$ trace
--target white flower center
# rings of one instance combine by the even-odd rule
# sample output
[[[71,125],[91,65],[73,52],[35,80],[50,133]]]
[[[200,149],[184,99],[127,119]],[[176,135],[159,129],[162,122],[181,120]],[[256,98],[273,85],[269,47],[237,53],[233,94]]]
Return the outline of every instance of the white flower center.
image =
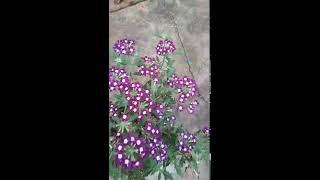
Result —
[[[138,145],[142,144],[141,143],[140,139],[139,141],[138,139],[136,143],[138,144],[136,145]]]
[[[122,154],[118,154],[118,159],[122,159]]]

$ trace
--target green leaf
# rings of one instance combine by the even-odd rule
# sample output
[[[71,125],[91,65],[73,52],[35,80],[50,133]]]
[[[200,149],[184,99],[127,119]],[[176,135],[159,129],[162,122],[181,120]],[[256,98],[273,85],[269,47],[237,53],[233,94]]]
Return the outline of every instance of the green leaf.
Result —
[[[129,120],[129,121],[133,121],[133,120],[137,119],[138,115],[136,114],[132,114],[134,115],[130,115]]]
[[[144,60],[140,57],[136,57],[134,60],[134,65],[139,66],[144,65],[145,64]]]
[[[119,93],[120,94],[117,94],[113,97],[115,97],[115,103],[118,108],[122,108],[127,106],[128,104],[127,100],[125,99],[124,95],[123,95]]]
[[[175,68],[169,68],[169,69],[166,73],[166,77],[171,77],[175,72]]]
[[[141,103],[139,108],[141,109],[145,109],[148,105],[147,103],[143,102]]]
[[[117,57],[113,60],[117,63],[121,63],[123,60],[119,57]]]
[[[151,174],[150,172],[151,175],[155,173],[160,171],[161,167],[161,164],[156,164],[152,169]]]
[[[165,170],[164,169],[163,174],[165,178],[166,179],[173,180],[173,176],[167,171]]]
[[[143,176],[146,176],[144,177],[151,175],[151,174],[153,170],[157,165],[157,163],[151,158],[147,158],[144,163],[143,167],[144,171],[143,172]]]
[[[194,170],[198,171],[198,167],[196,153],[195,155],[192,151],[192,155],[191,166]]]
[[[178,158],[174,163],[174,166],[177,173],[180,177],[183,177],[183,173],[181,167],[178,163],[177,160],[178,162]]]
[[[158,174],[158,180],[161,180],[161,175],[162,175],[160,171]]]
[[[119,57],[117,57],[113,60],[115,61],[117,66],[124,66],[129,64],[130,62],[131,61],[127,58],[118,56]]]
[[[117,58],[119,55],[116,53],[114,51],[111,47],[109,50],[109,54],[110,53],[113,60]]]
[[[111,177],[115,180],[121,179],[125,179],[122,174],[121,169],[115,166],[114,166],[112,162],[113,162],[113,158],[112,156],[109,160],[109,173]]]
[[[153,35],[159,38],[164,39],[166,38],[166,37],[164,33],[156,33]]]

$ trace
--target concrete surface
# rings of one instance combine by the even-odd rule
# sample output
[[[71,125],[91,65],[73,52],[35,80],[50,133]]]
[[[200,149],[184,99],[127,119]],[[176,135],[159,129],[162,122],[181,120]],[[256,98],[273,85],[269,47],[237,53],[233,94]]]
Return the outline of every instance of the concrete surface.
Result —
[[[140,55],[155,55],[154,48],[160,39],[153,34],[160,33],[164,33],[169,35],[175,43],[177,51],[184,53],[184,48],[186,53],[175,60],[175,65],[178,75],[186,75],[190,77],[193,75],[199,87],[203,99],[199,98],[200,106],[194,115],[178,114],[177,118],[183,123],[188,130],[194,131],[204,126],[209,124],[210,115],[209,110],[210,80],[209,39],[209,0],[148,0],[109,14],[109,47],[111,47],[115,41],[124,37],[130,37],[137,41],[137,46],[143,53]],[[200,179],[205,180],[209,179],[209,167],[202,166],[200,174]],[[114,8],[113,0],[109,0],[110,9]],[[192,176],[186,175],[185,179],[193,179]],[[189,66],[187,62],[187,57],[192,62]]]

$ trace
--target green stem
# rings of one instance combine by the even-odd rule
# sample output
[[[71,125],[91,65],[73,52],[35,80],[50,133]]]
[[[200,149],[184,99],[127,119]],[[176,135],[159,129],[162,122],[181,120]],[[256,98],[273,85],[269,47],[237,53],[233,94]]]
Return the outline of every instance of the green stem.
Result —
[[[160,70],[162,70],[163,65],[166,58],[167,57],[163,56],[162,64],[161,65]]]
[[[124,110],[124,114],[125,114],[127,109],[127,105],[126,105]]]

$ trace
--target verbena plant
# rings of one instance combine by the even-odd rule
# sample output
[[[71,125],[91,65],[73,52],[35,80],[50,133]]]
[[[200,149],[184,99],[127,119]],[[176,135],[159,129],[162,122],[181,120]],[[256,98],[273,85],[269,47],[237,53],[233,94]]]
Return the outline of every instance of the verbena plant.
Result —
[[[175,73],[175,68],[173,67],[174,59],[179,53],[177,53],[174,43],[163,36],[163,40],[159,41],[155,48],[155,54],[153,57],[145,56],[140,56],[136,47],[136,41],[129,39],[125,39],[119,40],[115,43],[111,52],[116,65],[109,68],[109,92],[111,101],[109,103],[109,174],[114,180],[119,179],[134,179],[141,180],[152,174],[158,173],[158,180],[162,176],[166,179],[173,179],[173,176],[166,169],[169,165],[173,165],[177,173],[181,176],[190,168],[194,175],[199,177],[199,171],[198,166],[201,161],[209,162],[209,128],[206,127],[193,133],[188,132],[180,123],[176,121],[176,113],[188,113],[191,115],[197,110],[196,107],[200,104],[197,100],[198,92],[198,88],[195,80],[185,76],[179,78]]]

